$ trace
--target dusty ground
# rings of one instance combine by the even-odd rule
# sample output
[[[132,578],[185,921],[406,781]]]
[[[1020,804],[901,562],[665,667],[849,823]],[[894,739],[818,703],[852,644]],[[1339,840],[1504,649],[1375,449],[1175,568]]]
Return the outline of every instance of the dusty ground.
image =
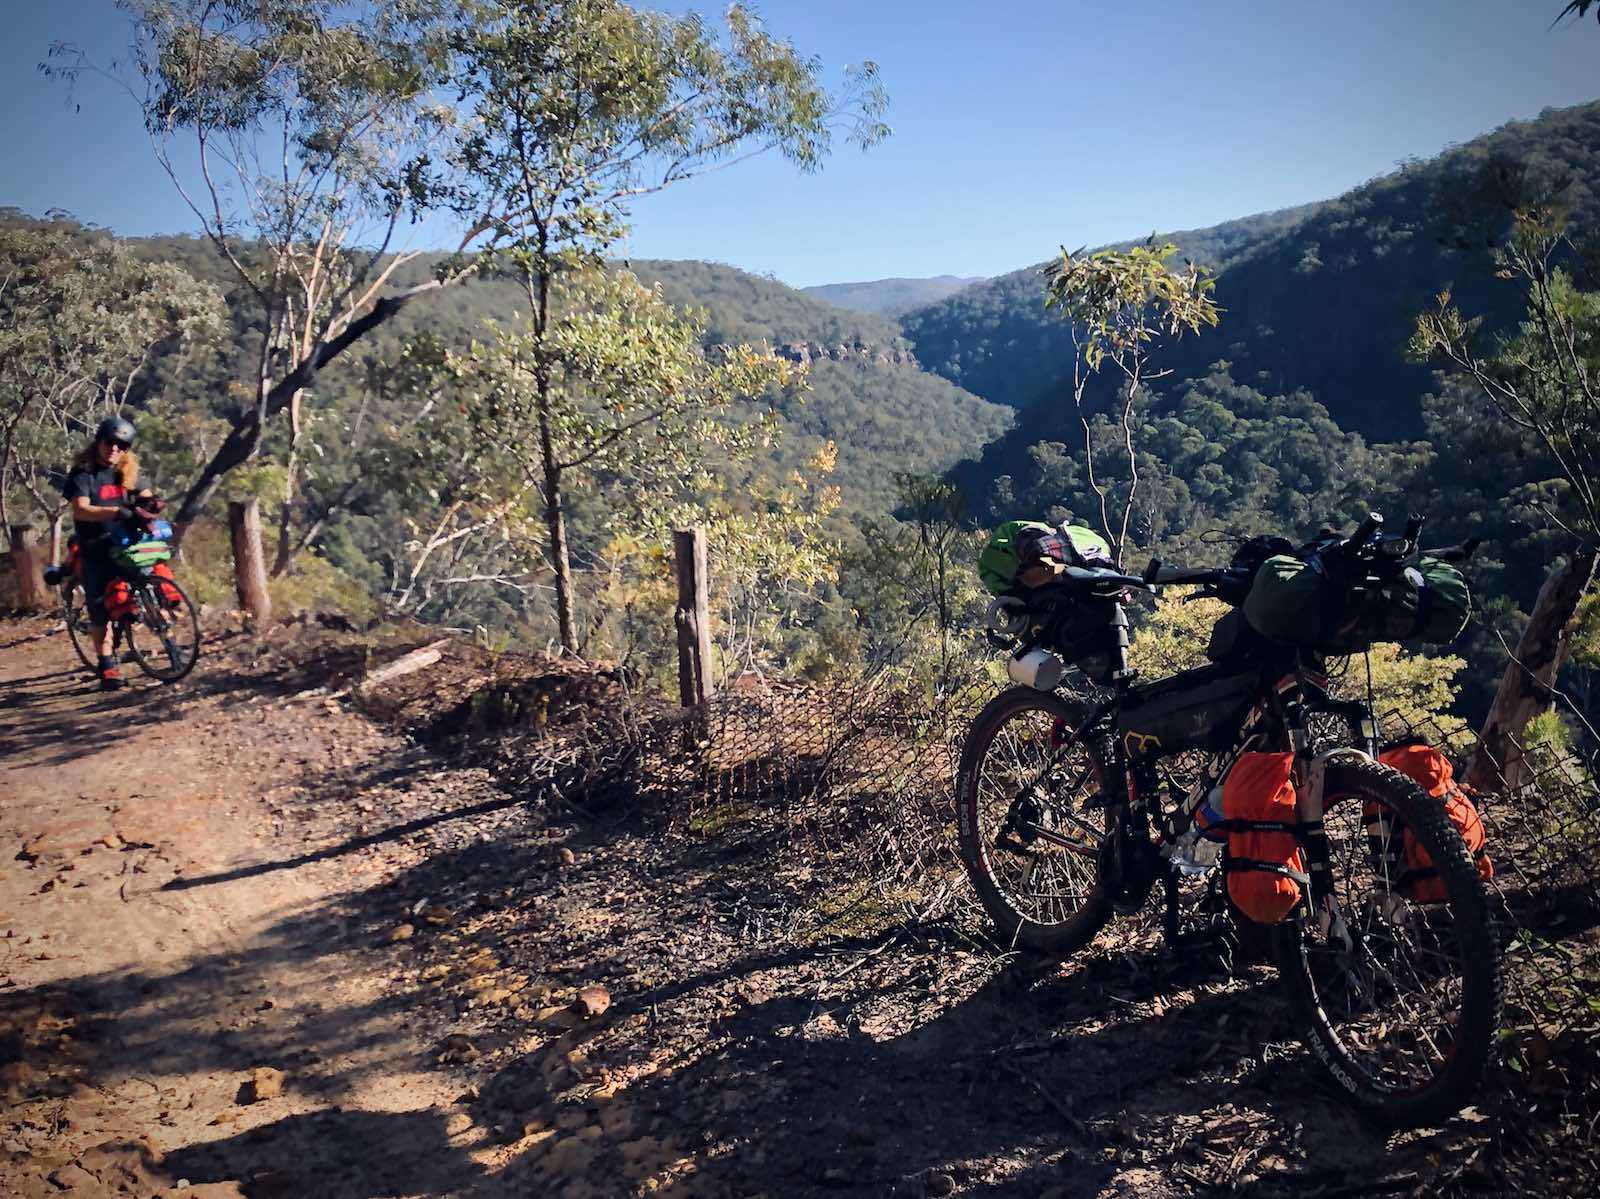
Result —
[[[577,807],[502,781],[510,775],[454,764],[440,747],[324,693],[366,664],[356,639],[302,628],[219,638],[189,682],[102,696],[77,672],[65,637],[39,622],[0,624],[0,1095],[0,1195],[141,1194],[342,1196],[1191,1195],[1224,1190],[1318,1196],[1484,1185],[1485,1119],[1387,1141],[1323,1094],[1265,969],[1236,979],[1122,939],[1064,966],[1000,962],[953,930],[874,934],[850,917],[796,919],[792,897],[806,868],[757,835],[673,836],[654,814]],[[585,1018],[570,1007],[585,987],[605,987],[609,1007]]]

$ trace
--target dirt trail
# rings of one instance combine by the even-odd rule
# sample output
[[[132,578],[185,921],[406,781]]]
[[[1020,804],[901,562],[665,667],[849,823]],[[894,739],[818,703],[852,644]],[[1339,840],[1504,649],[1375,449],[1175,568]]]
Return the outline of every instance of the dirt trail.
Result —
[[[1269,970],[1227,976],[1204,964],[1174,960],[1124,930],[1064,966],[996,959],[953,929],[883,930],[849,904],[795,904],[810,867],[757,823],[676,836],[650,811],[572,806],[570,798],[452,762],[316,690],[332,671],[360,674],[367,648],[290,629],[215,640],[191,681],[103,696],[75,671],[66,639],[43,622],[0,626],[0,1153],[0,1195],[354,1196],[940,1196],[949,1194],[1043,1196],[1403,1193],[1446,1175],[1470,1183],[1480,1125],[1385,1140],[1327,1097],[1300,1048]],[[459,646],[410,692],[467,695],[506,663]],[[586,1019],[569,1009],[587,986],[605,987],[610,1007]]]
[[[369,891],[417,858],[419,850],[391,840],[362,841],[367,825],[389,824],[398,778],[436,812],[498,796],[483,778],[453,773],[339,705],[284,700],[271,670],[252,669],[242,643],[213,645],[195,680],[172,689],[137,680],[125,692],[102,695],[76,666],[65,637],[39,622],[0,625],[0,938],[0,1058],[8,1106],[0,1127],[0,1177],[19,1193],[60,1193],[37,1179],[52,1175],[97,1193],[73,1161],[99,1142],[144,1139],[167,1163],[148,1179],[234,1179],[270,1191],[275,1174],[296,1181],[291,1193],[433,1194],[461,1180],[439,1179],[444,1114],[462,1083],[436,1067],[388,992],[389,978],[370,928],[340,919],[340,898]],[[284,1072],[282,1097],[241,1105],[239,1091],[257,1067]]]

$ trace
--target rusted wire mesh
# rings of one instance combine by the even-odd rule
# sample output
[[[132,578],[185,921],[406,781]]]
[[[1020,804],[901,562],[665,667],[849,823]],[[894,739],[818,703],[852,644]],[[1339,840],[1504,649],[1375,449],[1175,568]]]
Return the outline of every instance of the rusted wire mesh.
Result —
[[[1595,758],[1569,749],[1521,745],[1526,777],[1516,789],[1477,793],[1474,798],[1485,826],[1487,850],[1495,872],[1489,886],[1500,924],[1506,992],[1499,1088],[1518,1097],[1517,1112],[1545,1125],[1568,1125],[1591,1145],[1600,1112],[1600,1004],[1600,799]],[[1458,738],[1453,757],[1459,775],[1476,746],[1471,738]],[[1441,729],[1425,725],[1407,730],[1438,745],[1446,741]]]
[[[956,852],[954,782],[963,735],[973,716],[999,688],[985,681],[942,692],[882,677],[807,684],[746,676],[683,723],[692,733],[692,785],[683,791],[673,813],[689,833],[702,836],[739,836],[764,839],[774,855],[804,867],[835,908],[857,908],[862,917],[922,920],[970,913],[972,905]],[[802,892],[795,897],[802,908],[813,901]]]

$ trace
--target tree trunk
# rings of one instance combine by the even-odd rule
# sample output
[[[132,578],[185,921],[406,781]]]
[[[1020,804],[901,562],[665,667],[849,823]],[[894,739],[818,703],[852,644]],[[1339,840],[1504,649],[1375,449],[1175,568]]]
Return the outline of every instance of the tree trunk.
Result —
[[[49,592],[43,579],[42,564],[32,526],[10,525],[8,529],[10,540],[10,553],[17,583],[17,607],[20,612],[37,613],[49,609]]]
[[[313,384],[318,373],[357,340],[392,317],[417,295],[445,286],[440,280],[432,280],[378,300],[370,311],[350,323],[338,336],[319,345],[307,358],[268,391],[263,403],[237,413],[230,431],[184,497],[172,520],[175,545],[181,544],[182,535],[203,510],[226,473],[252,458],[263,435],[263,424],[285,409],[302,391]]]
[[[1557,677],[1567,658],[1572,632],[1572,620],[1596,569],[1596,551],[1587,546],[1575,552],[1569,562],[1548,576],[1538,595],[1529,620],[1502,677],[1464,781],[1476,788],[1514,790],[1528,782],[1529,774],[1523,751],[1523,740],[1528,722],[1551,708]]]
[[[271,605],[261,537],[259,502],[253,498],[243,502],[229,502],[228,512],[234,560],[236,591],[241,608],[249,614],[258,628],[266,625],[271,620]]]
[[[66,510],[64,507],[56,510],[51,519],[49,551],[50,560],[54,565],[62,562],[62,526]]]
[[[573,589],[570,562],[564,523],[564,505],[559,469],[545,468],[545,505],[549,544],[549,558],[555,577],[556,603],[560,642],[566,653],[576,655],[578,644],[573,598]]]

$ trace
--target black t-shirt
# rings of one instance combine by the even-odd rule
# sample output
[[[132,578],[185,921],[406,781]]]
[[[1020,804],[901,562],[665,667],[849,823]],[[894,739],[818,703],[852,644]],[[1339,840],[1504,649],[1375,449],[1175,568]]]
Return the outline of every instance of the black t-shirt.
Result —
[[[100,506],[112,506],[128,502],[128,493],[119,480],[116,469],[108,466],[93,470],[74,470],[68,477],[62,492],[69,503],[79,496],[87,497],[91,503]],[[80,544],[92,544],[108,537],[112,527],[110,522],[88,522],[74,520],[74,529]]]

